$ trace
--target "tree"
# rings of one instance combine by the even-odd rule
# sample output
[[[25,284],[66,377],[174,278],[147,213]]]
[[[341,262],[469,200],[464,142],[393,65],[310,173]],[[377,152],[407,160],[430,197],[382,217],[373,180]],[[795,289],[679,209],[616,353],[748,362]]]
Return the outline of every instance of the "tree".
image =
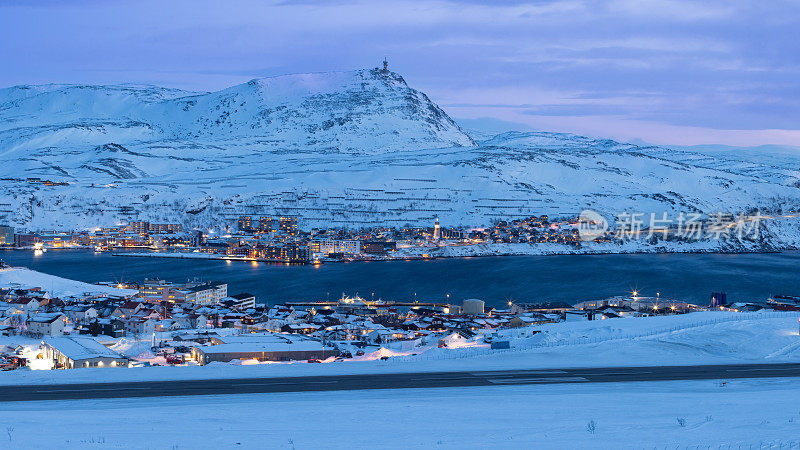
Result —
[[[93,336],[98,336],[101,332],[101,327],[98,321],[94,320],[89,326],[89,333]]]

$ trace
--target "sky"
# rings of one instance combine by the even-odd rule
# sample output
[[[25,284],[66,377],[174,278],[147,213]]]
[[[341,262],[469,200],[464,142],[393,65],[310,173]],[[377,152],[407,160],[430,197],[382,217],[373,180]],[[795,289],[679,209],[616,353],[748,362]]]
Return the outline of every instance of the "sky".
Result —
[[[40,83],[151,84],[201,91],[217,90],[255,78],[294,73],[337,71],[374,67],[386,56],[391,68],[468,127],[560,131],[633,142],[672,145],[722,144],[743,146],[800,144],[800,2],[790,1],[687,1],[683,0],[533,1],[329,1],[174,0],[104,1],[6,0],[0,3],[0,87]]]

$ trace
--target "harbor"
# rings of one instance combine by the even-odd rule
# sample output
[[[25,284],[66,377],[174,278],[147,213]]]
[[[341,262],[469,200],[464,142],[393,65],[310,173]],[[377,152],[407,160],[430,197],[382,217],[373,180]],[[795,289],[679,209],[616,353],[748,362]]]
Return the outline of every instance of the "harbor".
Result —
[[[709,292],[727,292],[730,299],[740,301],[762,300],[773,294],[800,292],[800,280],[795,275],[800,259],[799,252],[736,254],[660,254],[516,256],[380,262],[370,262],[291,266],[276,264],[212,260],[153,258],[122,258],[89,250],[58,249],[38,254],[31,251],[2,251],[0,257],[6,263],[85,282],[130,281],[159,277],[180,283],[197,278],[209,281],[225,279],[233,290],[253,293],[261,303],[274,304],[290,302],[335,301],[345,292],[358,294],[364,298],[389,301],[448,303],[448,293],[451,299],[482,298],[491,306],[500,306],[510,301],[528,303],[602,298],[637,289],[645,295],[661,295],[700,304],[707,304]]]

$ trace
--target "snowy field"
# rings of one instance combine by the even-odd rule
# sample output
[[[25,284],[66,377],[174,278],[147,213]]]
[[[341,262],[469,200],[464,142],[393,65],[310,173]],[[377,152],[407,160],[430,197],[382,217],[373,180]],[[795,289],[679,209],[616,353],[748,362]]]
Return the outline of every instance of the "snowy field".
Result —
[[[159,398],[0,403],[0,448],[165,448],[497,448],[680,448],[800,448],[800,378],[581,384],[515,385],[480,387],[285,393]],[[624,366],[800,362],[800,342],[797,313],[739,313],[707,312],[686,315],[560,323],[500,331],[501,336],[511,340],[512,350],[500,352],[453,341],[454,348],[418,348],[419,354],[383,348],[359,361],[319,364],[308,363],[241,365],[217,363],[200,367],[183,366],[120,369],[24,370],[0,373],[0,384],[23,384],[308,375],[607,366]],[[123,338],[113,347],[136,353],[147,345]],[[369,359],[382,354],[393,355],[387,362]],[[0,346],[21,337],[1,337]],[[36,346],[32,338],[25,345]]]
[[[139,448],[143,449],[246,448],[302,449],[319,448],[577,448],[686,449],[793,448],[800,445],[800,379],[733,380],[723,386],[717,381],[699,381],[482,387],[368,391],[268,394],[111,400],[55,401],[4,404],[0,411],[0,448]],[[587,428],[593,420],[595,425],[593,434]]]
[[[513,349],[506,351],[494,351],[465,341],[460,348],[436,348],[436,344],[404,350],[383,348],[357,361],[331,362],[324,364],[308,364],[304,362],[245,365],[213,363],[206,366],[152,367],[115,369],[107,368],[56,371],[22,370],[0,373],[0,384],[44,384],[124,381],[326,375],[476,370],[588,367],[800,362],[800,342],[797,313],[747,313],[706,312],[674,316],[601,320],[588,322],[566,322],[501,331],[500,335],[510,340]],[[137,354],[150,346],[146,342],[138,343],[124,338],[113,348],[127,354]],[[20,337],[0,337],[0,345],[20,342]],[[376,360],[382,355],[391,356],[388,361]],[[25,344],[34,347],[38,341],[28,340]],[[543,331],[538,334],[531,334],[536,329]]]
[[[0,268],[0,286],[25,288],[38,287],[51,294],[51,296],[64,298],[82,296],[87,294],[123,296],[131,296],[137,294],[138,290],[117,288],[81,282],[55,276],[21,267]]]

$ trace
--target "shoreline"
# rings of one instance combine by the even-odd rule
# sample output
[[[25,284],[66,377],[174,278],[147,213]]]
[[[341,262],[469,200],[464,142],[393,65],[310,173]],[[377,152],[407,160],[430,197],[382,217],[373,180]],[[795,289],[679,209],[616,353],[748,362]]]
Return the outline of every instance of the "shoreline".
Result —
[[[425,257],[414,255],[366,259],[338,260],[324,259],[317,262],[290,262],[231,256],[190,253],[167,252],[163,253],[155,252],[150,253],[134,252],[110,252],[112,256],[175,259],[213,260],[272,264],[277,265],[313,265],[335,263],[397,262],[408,261],[428,261],[442,259],[457,259],[503,257],[548,256],[590,256],[613,255],[643,255],[666,254],[715,254],[724,255],[747,254],[774,254],[797,250],[796,248],[728,249],[674,249],[668,250],[659,248],[648,251],[640,249],[634,250],[625,249],[615,250],[596,249],[583,251],[552,251],[524,253],[505,252],[501,253],[486,252],[466,255],[433,255]]]
[[[290,262],[252,258],[231,256],[218,256],[202,253],[182,253],[168,252],[162,253],[154,252],[150,253],[130,252],[113,252],[108,252],[111,256],[134,257],[145,257],[175,259],[215,260],[219,260],[243,262],[251,262],[281,265],[304,265],[315,264],[312,262]]]
[[[732,252],[697,252],[684,256],[639,254],[626,256],[603,255],[563,257],[512,257],[518,255],[492,254],[470,260],[445,258],[427,263],[414,260],[393,264],[342,264],[289,266],[284,264],[223,262],[219,260],[200,262],[196,256],[187,254],[168,256],[148,253],[135,259],[119,259],[111,256],[127,256],[135,252],[95,253],[89,250],[54,252],[35,257],[33,252],[9,252],[0,258],[12,266],[23,266],[46,273],[92,283],[103,281],[138,280],[154,276],[178,282],[197,278],[209,280],[225,279],[232,290],[253,293],[259,303],[274,304],[286,301],[300,301],[325,299],[343,292],[375,292],[375,298],[398,300],[417,297],[424,300],[444,298],[446,292],[454,298],[480,298],[494,306],[502,305],[512,298],[517,302],[536,303],[543,301],[573,301],[576,294],[583,297],[611,296],[634,290],[660,292],[698,304],[707,302],[708,292],[727,292],[730,299],[762,299],[775,292],[794,294],[800,291],[800,283],[792,269],[800,259],[799,251],[776,252],[772,247],[769,252],[737,252],[738,256],[724,256]],[[762,280],[756,283],[747,277],[748,266],[762,266],[757,272]],[[443,280],[434,275],[441,269],[452,270],[453,278]],[[720,267],[732,270],[720,272]]]

